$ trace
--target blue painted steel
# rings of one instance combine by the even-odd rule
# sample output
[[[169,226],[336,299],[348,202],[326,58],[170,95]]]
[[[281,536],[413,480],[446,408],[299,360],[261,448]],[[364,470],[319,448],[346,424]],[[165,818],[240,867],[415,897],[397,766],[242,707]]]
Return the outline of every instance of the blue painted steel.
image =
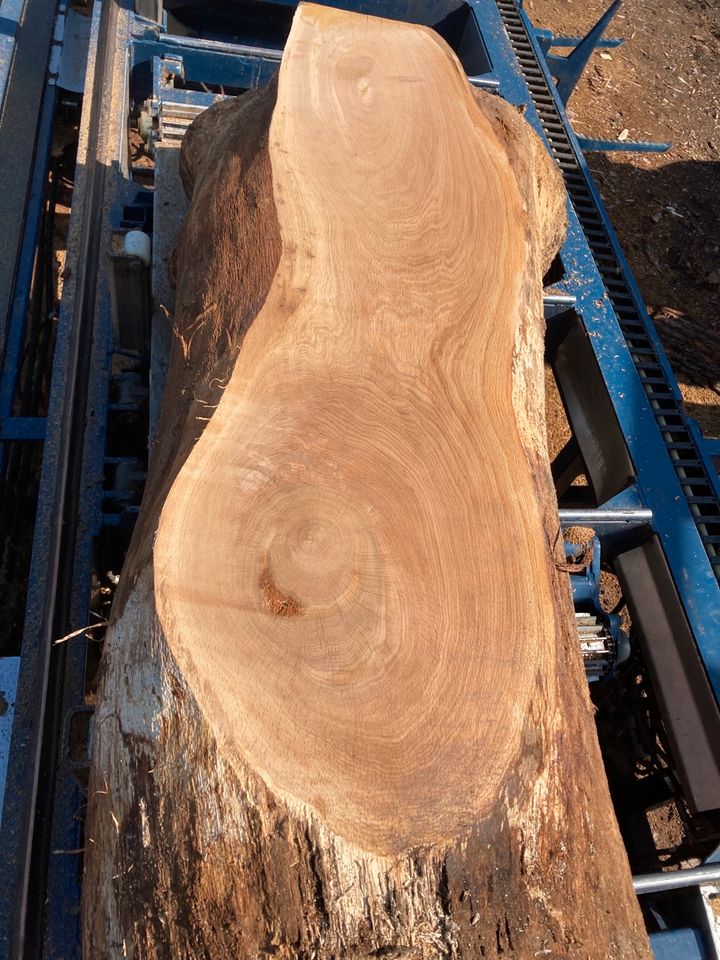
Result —
[[[655,960],[708,960],[708,956],[699,931],[691,928],[663,931],[651,934],[650,940]]]
[[[557,35],[551,30],[539,28],[535,27],[535,34],[542,50],[546,54],[553,48],[574,48],[581,44],[585,38],[577,36]],[[617,48],[624,43],[624,38],[610,38],[600,37],[595,44],[595,48]]]
[[[46,418],[41,416],[12,416],[0,421],[0,441],[23,440],[30,440],[39,441],[44,440],[46,431]]]
[[[163,89],[169,84],[173,84],[173,78],[177,78],[184,79],[184,71],[181,57],[174,57],[166,56],[161,58],[157,57],[153,58],[152,65],[153,87],[153,95],[155,99],[159,101],[162,95]]]
[[[211,41],[198,40],[191,42],[186,38],[163,34],[157,29],[142,28],[131,41],[130,46],[132,67],[134,71],[145,69],[148,73],[148,85],[152,88],[153,78],[151,71],[156,58],[181,58],[185,79],[210,85],[242,89],[254,88],[268,82],[278,68],[282,50],[263,49],[259,54],[252,52],[250,48]]]
[[[600,613],[602,609],[600,605],[600,588],[601,552],[599,539],[595,537],[587,544],[580,545],[565,542],[565,552],[568,562],[579,562],[586,552],[592,549],[592,559],[583,572],[571,575],[571,584],[576,608],[591,606],[596,612]]]
[[[565,554],[568,561],[577,562],[582,558],[586,551],[592,549],[592,559],[583,573],[574,574],[570,577],[576,609],[582,604],[589,604],[599,609],[599,580],[601,559],[599,539],[595,536],[589,544],[579,545],[565,542]]]
[[[615,15],[620,6],[621,0],[615,0],[608,9],[580,42],[575,45],[572,53],[564,57],[549,53],[547,49],[543,51],[551,73],[557,79],[557,93],[563,104],[567,103],[583,71],[609,23]]]
[[[24,6],[25,0],[3,0],[0,4],[0,114],[1,116],[14,52],[16,34]]]
[[[667,152],[673,144],[664,142],[604,140],[577,136],[577,141],[583,152],[623,152],[646,153],[662,153]]]
[[[704,446],[706,450],[706,455],[709,457],[720,457],[720,439],[703,437],[701,433],[700,435]],[[690,420],[690,423],[694,425],[694,421]],[[695,423],[696,430],[700,431]]]
[[[567,275],[558,288],[576,298],[576,309],[586,329],[637,472],[636,485],[642,504],[652,510],[653,522],[716,697],[720,698],[720,586],[714,573],[687,498],[674,469],[647,394],[634,363],[632,355],[575,209],[568,201],[568,231],[560,256]],[[682,402],[677,384],[582,154],[528,20],[520,13],[528,38],[571,147],[616,262],[656,358],[678,404]],[[550,147],[548,140],[502,19],[497,5],[469,0],[500,79],[500,94],[508,101],[526,107],[525,116]],[[506,6],[518,9],[507,0]]]
[[[720,439],[705,438],[697,422],[691,418],[688,418],[689,427],[704,463],[707,471],[713,482],[716,497],[720,500],[720,462],[714,463],[712,458],[720,458]],[[716,541],[720,543],[720,535]]]
[[[152,60],[153,94],[152,99],[152,107],[153,115],[158,115],[161,111],[162,104],[170,100],[175,104],[190,105],[204,109],[214,104],[218,99],[218,95],[210,92],[193,90],[179,89],[175,87],[175,78],[185,81],[186,75],[183,59],[178,56],[155,56]],[[207,80],[201,81],[207,86]],[[217,86],[224,87],[224,83]]]
[[[92,282],[83,282],[98,257],[101,231],[93,229],[101,209],[102,185],[107,169],[95,161],[97,134],[91,130],[88,147],[89,163],[77,167],[75,185],[82,209],[82,221],[74,207],[69,248],[77,252],[71,275],[67,275],[57,328],[39,494],[28,589],[8,775],[13,787],[7,792],[0,844],[5,854],[0,861],[0,957],[25,955],[26,932],[36,935],[41,928],[43,910],[66,902],[77,926],[79,881],[76,858],[74,886],[66,884],[43,904],[42,895],[34,915],[28,916],[28,898],[40,892],[29,880],[33,867],[31,852],[36,827],[43,831],[52,827],[48,817],[36,821],[37,804],[50,796],[55,769],[51,766],[47,781],[39,783],[45,755],[52,757],[57,745],[51,737],[39,748],[50,705],[58,700],[61,688],[82,677],[87,643],[81,638],[54,647],[53,640],[69,621],[68,607],[73,601],[68,584],[75,576],[75,585],[84,591],[82,618],[86,618],[92,568],[89,553],[82,568],[68,561],[69,541],[82,533],[85,517],[75,524],[71,501],[65,495],[75,484],[74,472],[80,473],[89,463],[81,454],[75,456],[78,430],[91,429],[102,409],[102,404],[79,411],[82,401],[83,366],[87,363],[93,341],[88,334],[93,297]],[[62,824],[63,841],[81,828],[82,806],[79,801]],[[56,952],[43,950],[43,957],[76,957],[80,953],[67,942]],[[72,839],[47,848],[51,864],[60,860],[51,851],[79,845]],[[110,22],[118,9],[115,3],[96,6]],[[41,152],[39,137],[36,154],[38,164],[46,161],[49,149]],[[85,99],[96,106],[99,96],[95,89]],[[93,18],[94,39],[98,39],[97,17]],[[78,222],[87,223],[82,236],[76,226]]]
[[[592,558],[583,571],[570,574],[570,580],[574,604],[576,611],[591,613],[600,621],[606,625],[613,640],[615,652],[608,672],[601,675],[588,674],[589,682],[610,679],[614,673],[615,665],[627,656],[627,638],[621,635],[621,621],[618,615],[604,612],[600,600],[600,580],[602,561],[602,551],[599,537],[595,535],[589,544],[581,545],[565,542],[565,555],[569,563],[580,563],[587,551],[592,549]]]
[[[57,85],[48,82],[44,92],[37,134],[35,156],[18,263],[16,271],[12,303],[5,331],[4,350],[0,372],[0,440],[23,439],[44,439],[44,423],[24,423],[21,421],[36,420],[41,418],[15,418],[11,416],[17,379],[19,375],[28,306],[32,285],[36,251],[46,192],[47,176],[57,95]],[[5,449],[0,443],[0,473],[4,468]]]
[[[132,43],[131,50],[133,67],[150,66],[156,57],[182,56],[186,78],[193,80],[200,78],[209,85],[246,89],[258,87],[269,81],[278,68],[280,59],[266,57],[258,58],[248,55],[232,55],[227,49],[215,51],[206,46],[195,48],[177,44],[178,37],[158,37],[157,39],[145,37]]]
[[[606,509],[622,510],[643,509],[646,505],[638,489],[637,485],[633,483],[628,485],[626,488],[606,502],[602,507]]]
[[[48,161],[51,143],[57,88],[54,84],[48,84],[44,95],[35,148],[36,158],[25,215],[25,227],[15,283],[13,309],[11,316],[11,327],[13,322],[12,317],[21,318],[26,310],[30,293],[39,226],[45,194]],[[14,334],[9,334],[6,343],[6,353],[13,349],[9,344]]]
[[[0,824],[2,820],[2,813],[5,790],[12,727],[15,710],[15,701],[20,660],[20,657],[0,657]]]
[[[443,0],[423,0],[422,4],[414,0],[331,0],[324,5],[354,11],[360,13],[427,25],[435,25],[447,15],[454,5]],[[278,5],[296,7],[298,0],[268,0]]]

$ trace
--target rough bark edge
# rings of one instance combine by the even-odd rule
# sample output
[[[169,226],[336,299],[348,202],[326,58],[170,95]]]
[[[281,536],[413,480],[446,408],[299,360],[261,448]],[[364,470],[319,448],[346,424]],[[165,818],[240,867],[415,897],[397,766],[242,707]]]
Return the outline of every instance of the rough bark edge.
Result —
[[[140,511],[141,520],[136,527],[112,614],[117,620],[136,579],[150,556],[161,507],[175,478],[212,415],[235,364],[244,337],[268,295],[281,253],[280,233],[273,197],[271,166],[267,147],[270,122],[277,95],[277,76],[267,86],[215,104],[193,121],[182,142],[179,172],[190,203],[168,267],[177,292],[175,316],[166,316],[173,334],[159,422]]]

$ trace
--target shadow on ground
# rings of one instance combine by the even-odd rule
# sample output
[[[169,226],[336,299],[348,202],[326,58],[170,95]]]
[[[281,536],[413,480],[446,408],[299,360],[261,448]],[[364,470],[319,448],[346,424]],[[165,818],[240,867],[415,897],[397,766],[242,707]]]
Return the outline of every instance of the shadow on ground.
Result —
[[[655,169],[648,169],[597,154],[590,159],[591,169],[605,199],[615,228],[679,379],[720,391],[720,311],[717,306],[720,295],[720,164],[689,161],[670,163]]]

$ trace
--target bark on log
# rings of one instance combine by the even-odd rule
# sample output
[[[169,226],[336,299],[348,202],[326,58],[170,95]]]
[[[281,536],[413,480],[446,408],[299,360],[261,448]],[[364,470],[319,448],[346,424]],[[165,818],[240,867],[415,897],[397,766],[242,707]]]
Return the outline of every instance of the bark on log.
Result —
[[[577,640],[544,437],[542,278],[564,232],[564,193],[546,153],[519,113],[496,98],[471,91],[451,50],[427,29],[306,5],[298,8],[277,84],[214,107],[195,121],[184,142],[181,169],[192,203],[176,249],[176,334],[151,474],[107,639],[95,727],[84,880],[84,934],[86,957],[177,958],[646,958],[650,955],[604,776]]]

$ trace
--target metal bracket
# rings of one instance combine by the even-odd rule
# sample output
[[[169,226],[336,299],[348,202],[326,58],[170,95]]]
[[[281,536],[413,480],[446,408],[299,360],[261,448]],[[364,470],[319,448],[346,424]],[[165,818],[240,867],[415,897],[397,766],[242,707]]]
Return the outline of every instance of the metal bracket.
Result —
[[[539,28],[535,28],[535,32],[540,48],[545,56],[551,48],[576,48],[582,43],[585,38],[576,36],[556,35],[550,30]],[[625,42],[623,38],[608,38],[602,37],[595,44],[595,48],[616,48],[620,46]]]
[[[592,54],[597,48],[616,48],[625,42],[621,38],[604,38],[603,33],[619,8],[622,0],[615,0],[585,37],[562,36],[554,34],[551,30],[533,28],[538,45],[545,59],[551,74],[556,79],[557,91],[563,105],[567,105],[580,77]],[[607,140],[577,136],[578,142],[583,152],[617,152],[662,153],[670,149],[671,144],[662,142]],[[572,48],[572,52],[564,57],[549,51],[557,47]]]
[[[550,72],[557,82],[557,90],[562,102],[566,105],[580,77],[592,54],[601,42],[603,33],[619,9],[622,0],[615,0],[585,36],[573,45],[573,52],[566,56],[561,56],[549,53],[549,47],[543,50]],[[541,47],[548,41],[541,39]]]
[[[151,114],[157,121],[156,127],[152,132],[148,144],[150,149],[154,140],[181,140],[193,119],[201,112],[219,100],[224,99],[222,95],[204,91],[175,89],[175,79],[185,80],[185,70],[182,57],[165,55],[153,57],[153,92],[150,107]]]
[[[620,617],[615,613],[606,613],[602,608],[600,600],[601,544],[598,536],[593,536],[586,544],[565,541],[565,554],[568,561],[580,562],[591,550],[591,558],[584,571],[571,574],[570,579],[576,613],[576,622],[587,679],[591,682],[612,677],[616,665],[624,661],[630,653],[629,641],[621,627]]]

